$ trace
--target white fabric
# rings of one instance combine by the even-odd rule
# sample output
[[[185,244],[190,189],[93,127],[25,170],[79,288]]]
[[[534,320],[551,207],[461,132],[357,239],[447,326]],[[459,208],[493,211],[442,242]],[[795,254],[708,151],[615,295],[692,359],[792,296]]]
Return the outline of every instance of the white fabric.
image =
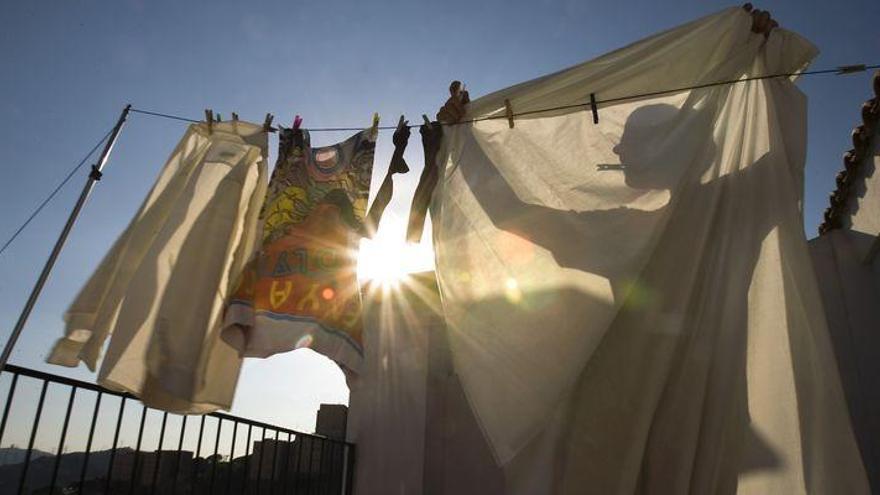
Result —
[[[505,485],[504,472],[496,463],[464,393],[459,379],[455,374],[445,326],[430,329],[428,336],[427,392],[425,414],[425,494],[438,495],[503,495]],[[430,295],[439,303],[439,293]]]
[[[871,136],[871,143],[862,161],[855,169],[855,179],[849,192],[846,207],[847,215],[844,216],[843,225],[855,231],[874,236],[880,236],[880,172],[880,125],[876,125]],[[863,251],[856,254],[865,260],[873,252],[870,250],[880,248],[877,244],[864,247]]]
[[[427,347],[430,334],[441,331],[443,325],[433,273],[414,275],[392,293],[380,283],[364,285],[364,358],[359,374],[349,373],[350,398],[347,437],[358,446],[354,480],[356,494],[385,494],[416,495],[429,492],[423,489],[426,446],[426,426]]]
[[[136,394],[146,405],[173,412],[203,412],[230,408],[241,363],[238,353],[219,338],[223,307],[235,281],[256,243],[257,218],[267,186],[267,134],[257,125],[239,121],[215,123],[210,134],[206,124],[191,124],[166,164],[147,199],[67,311],[65,337],[58,341],[47,362],[74,367],[83,361],[94,371],[106,337],[113,334],[97,380],[100,385]]]
[[[880,375],[880,307],[880,258],[869,264],[863,263],[864,255],[877,240],[874,236],[847,229],[835,229],[808,242],[825,309],[829,332],[834,348],[855,431],[868,472],[875,491],[880,491],[880,388],[876,384],[876,377]],[[880,215],[880,210],[874,210],[873,215]],[[862,211],[866,216],[870,211]]]
[[[446,171],[432,203],[437,270],[456,371],[499,463],[506,466],[509,493],[866,493],[866,479],[850,426],[801,225],[800,207],[805,146],[805,98],[789,79],[777,78],[675,93],[671,95],[600,105],[598,126],[584,107],[518,116],[511,130],[505,118],[446,128],[441,165]],[[467,118],[505,114],[505,98],[517,113],[588,102],[590,92],[599,100],[759,75],[791,72],[805,67],[818,52],[807,40],[778,28],[767,39],[750,31],[751,17],[737,7],[667,31],[573,68],[494,93],[470,103]]]
[[[809,247],[826,312],[826,317],[851,415],[855,432],[874,492],[880,494],[880,389],[874,381],[880,374],[880,287],[880,172],[880,126],[876,126],[871,135],[871,143],[861,163],[848,173],[854,173],[842,219],[843,228],[835,229],[809,241]]]

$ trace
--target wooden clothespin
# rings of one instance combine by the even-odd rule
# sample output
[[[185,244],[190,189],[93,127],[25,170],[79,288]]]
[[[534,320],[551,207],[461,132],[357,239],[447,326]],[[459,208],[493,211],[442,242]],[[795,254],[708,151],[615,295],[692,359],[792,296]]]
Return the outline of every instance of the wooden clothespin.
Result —
[[[843,75],[861,72],[865,71],[867,68],[865,64],[856,64],[854,65],[846,65],[837,67],[836,75]]]
[[[212,134],[213,128],[213,124],[214,120],[213,111],[210,109],[205,109],[205,118],[208,128],[209,135],[211,132]]]
[[[592,113],[593,123],[598,125],[599,118],[596,99],[595,97],[595,93],[590,93],[590,104]]]
[[[295,115],[295,117],[293,121],[293,125],[292,129],[294,130],[298,130],[302,124],[303,120],[299,115]]]
[[[371,128],[371,135],[374,141],[377,138],[378,134],[378,128],[380,120],[379,114],[374,112],[373,116]]]
[[[429,119],[426,114],[422,114],[422,116],[424,123],[428,128],[428,129],[432,129],[432,125],[430,120]]]
[[[508,98],[504,100],[506,111],[506,115],[510,129],[514,128],[514,116],[511,104]]]
[[[274,130],[272,127],[272,122],[274,118],[273,114],[267,113],[264,122],[263,127],[263,131],[265,132],[269,132]]]
[[[238,113],[232,112],[232,120],[237,122],[239,119]]]

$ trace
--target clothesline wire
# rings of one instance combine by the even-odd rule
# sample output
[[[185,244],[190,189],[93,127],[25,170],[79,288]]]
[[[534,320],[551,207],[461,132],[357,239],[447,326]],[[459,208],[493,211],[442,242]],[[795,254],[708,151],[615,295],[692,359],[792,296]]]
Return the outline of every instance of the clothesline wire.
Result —
[[[747,82],[752,81],[785,77],[787,78],[813,75],[832,74],[841,75],[875,69],[880,69],[880,64],[866,65],[857,64],[829,69],[822,69],[774,74],[700,84],[696,85],[655,91],[594,101],[596,105],[614,103],[670,94],[679,92]],[[531,115],[575,108],[588,108],[592,106],[592,101],[520,112],[512,112],[511,117]],[[201,120],[147,110],[132,108],[131,112],[194,123],[202,122]],[[436,125],[451,126],[472,123],[489,120],[508,119],[508,114],[493,115],[452,123],[432,123]],[[345,127],[303,128],[311,132],[361,131],[367,127],[361,126]],[[377,130],[396,130],[398,126],[378,126]],[[406,127],[413,128],[419,127],[423,124],[411,124]]]
[[[7,248],[31,222],[71,179],[98,149],[102,146],[112,133],[112,127],[91,149],[80,161],[76,166],[72,168],[66,176],[37,207],[22,224],[3,245],[0,250],[1,255]]]
[[[829,69],[823,69],[775,74],[714,82],[618,97],[595,101],[595,105],[607,104],[658,96],[691,90],[702,89],[718,86],[735,84],[749,81],[787,77],[829,74],[847,74],[880,68],[880,64],[866,65],[857,64]],[[102,138],[41,203],[3,245],[0,249],[1,255],[7,248],[69,181],[111,134],[112,128]],[[575,108],[590,108],[594,102],[580,103],[519,112],[512,112],[511,117],[531,115]],[[131,108],[130,112],[185,122],[197,123],[201,120],[165,113],[135,108]],[[452,123],[432,123],[436,125],[451,126],[489,120],[508,119],[509,115],[505,113]],[[360,131],[366,127],[360,126],[344,127],[306,128],[310,132]],[[377,126],[378,130],[395,130],[398,126]],[[422,124],[409,124],[408,128],[417,128]]]

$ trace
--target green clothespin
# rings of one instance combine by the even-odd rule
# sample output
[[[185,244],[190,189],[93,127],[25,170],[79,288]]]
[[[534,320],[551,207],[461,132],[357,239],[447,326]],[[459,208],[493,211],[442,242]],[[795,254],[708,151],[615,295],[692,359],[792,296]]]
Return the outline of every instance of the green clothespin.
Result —
[[[380,119],[380,117],[378,113],[374,113],[373,116],[371,128],[371,135],[374,141],[375,139],[376,141],[378,134],[378,130]]]

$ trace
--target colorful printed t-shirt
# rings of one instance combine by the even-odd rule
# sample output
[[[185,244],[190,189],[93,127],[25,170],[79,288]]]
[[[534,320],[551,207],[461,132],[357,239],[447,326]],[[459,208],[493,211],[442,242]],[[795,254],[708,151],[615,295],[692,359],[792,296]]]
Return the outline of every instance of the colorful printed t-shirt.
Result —
[[[357,371],[362,357],[362,339],[361,304],[356,272],[358,243],[362,234],[374,155],[375,139],[370,130],[361,131],[340,144],[311,149],[308,132],[283,129],[280,135],[279,155],[261,215],[262,227],[262,245],[237,287],[227,310],[224,338],[247,356],[264,357],[306,346],[329,357],[346,368]]]

